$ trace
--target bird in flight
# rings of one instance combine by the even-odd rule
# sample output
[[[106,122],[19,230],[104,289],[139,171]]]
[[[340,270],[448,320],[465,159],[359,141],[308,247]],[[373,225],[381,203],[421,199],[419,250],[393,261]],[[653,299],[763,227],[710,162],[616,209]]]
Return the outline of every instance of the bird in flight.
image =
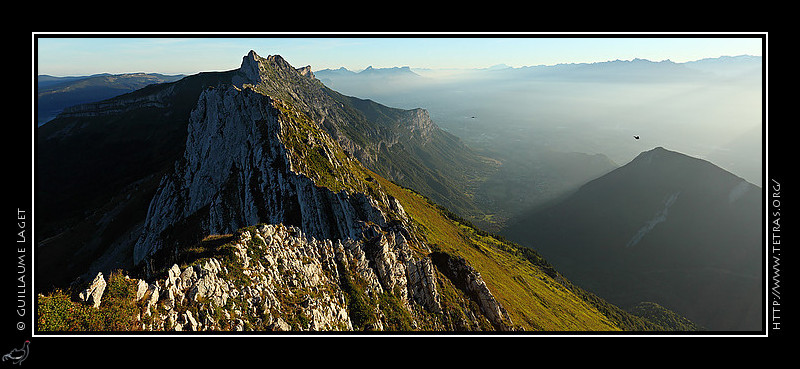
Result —
[[[638,135],[634,135],[633,137],[638,140],[639,138],[639,136]]]

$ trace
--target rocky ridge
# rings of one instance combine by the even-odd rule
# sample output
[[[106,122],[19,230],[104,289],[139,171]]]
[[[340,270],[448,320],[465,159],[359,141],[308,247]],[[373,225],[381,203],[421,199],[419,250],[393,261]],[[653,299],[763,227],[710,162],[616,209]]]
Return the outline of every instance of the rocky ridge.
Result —
[[[157,211],[181,207],[169,221],[177,220],[210,230],[196,221],[198,211],[215,210],[215,223],[234,224],[221,232],[252,224],[254,209],[268,209],[262,205],[274,203],[251,204],[250,198],[261,202],[260,190],[284,185],[293,194],[308,195],[307,185],[329,188],[334,194],[355,184],[361,193],[367,189],[347,173],[355,160],[377,174],[428,195],[447,208],[472,207],[459,175],[472,172],[470,151],[456,138],[437,128],[423,109],[406,110],[391,108],[366,100],[345,96],[325,87],[307,67],[295,69],[279,56],[261,57],[252,52],[243,58],[241,68],[219,72],[204,72],[169,83],[153,85],[111,99],[75,107],[38,129],[37,170],[41,180],[36,193],[41,199],[39,238],[49,245],[41,252],[44,272],[36,277],[47,287],[64,287],[77,277],[90,280],[99,271],[131,268],[134,262],[161,243],[152,232],[160,233],[167,224],[153,220],[145,227],[148,210]],[[246,207],[246,218],[220,219],[225,209],[198,198],[204,177],[183,178],[199,174],[215,181],[231,177],[231,183],[213,183],[207,193],[219,193],[217,200],[228,205],[236,203]],[[224,159],[202,168],[186,168],[187,157],[195,164],[204,163],[211,146],[221,153],[236,152],[235,147],[219,143],[254,145],[252,158]],[[224,106],[251,106],[250,117],[263,116],[265,122],[249,122],[249,127],[235,122],[246,118],[229,117]],[[287,224],[299,225],[300,203],[315,199],[287,200],[273,213],[291,214]],[[175,204],[148,209],[156,189],[166,196],[168,182],[176,191]],[[302,172],[310,180],[265,184],[262,172],[276,170],[286,175],[273,175],[270,179],[287,178]],[[281,152],[271,152],[260,146],[264,138],[272,139],[277,135],[291,143]],[[320,203],[339,203],[337,196],[325,191],[310,191],[322,196]],[[228,122],[205,122],[197,109]],[[245,186],[243,201],[220,201],[224,193],[230,200]],[[273,223],[286,219],[277,216],[263,221]],[[229,170],[238,170],[237,176],[227,176]],[[277,168],[263,167],[263,163],[274,164]],[[232,165],[220,169],[217,164]],[[216,169],[223,171],[207,176]],[[225,137],[214,137],[224,131]],[[160,179],[165,181],[159,191]]]
[[[138,264],[149,254],[161,247],[161,235],[169,226],[181,221],[190,221],[207,234],[230,233],[239,228],[261,222],[276,223],[284,222],[300,226],[315,237],[327,238],[357,237],[366,222],[383,226],[390,218],[375,201],[384,202],[391,208],[391,202],[364,195],[370,186],[354,176],[353,172],[364,172],[360,165],[325,128],[326,117],[318,114],[335,115],[337,110],[323,108],[331,102],[308,84],[312,82],[277,56],[262,58],[252,52],[245,57],[239,74],[234,76],[232,85],[221,86],[203,91],[189,119],[186,149],[182,159],[176,163],[173,171],[163,178],[156,195],[150,205],[143,235],[134,247],[134,263]],[[415,132],[425,131],[418,128],[431,126],[418,112],[410,118]],[[342,189],[355,194],[345,196]]]
[[[190,328],[197,328],[190,316],[175,316],[175,306],[208,298],[221,307],[240,296],[232,311],[248,311],[260,318],[247,320],[252,327],[269,330],[283,326],[278,319],[287,306],[278,304],[278,296],[296,296],[296,292],[278,292],[294,286],[312,294],[291,317],[301,317],[311,325],[300,324],[296,329],[352,329],[353,306],[345,306],[345,301],[382,299],[397,302],[392,311],[406,311],[402,315],[441,313],[435,262],[427,245],[415,235],[413,225],[398,201],[387,194],[358,161],[351,157],[303,105],[313,94],[301,93],[302,87],[282,85],[286,81],[303,77],[298,70],[280,67],[285,63],[278,57],[261,58],[250,53],[233,84],[210,87],[202,92],[189,120],[185,153],[171,172],[164,176],[149,207],[142,234],[134,249],[134,263],[143,266],[146,280],[158,275],[160,263],[179,253],[180,249],[198,242],[199,235],[232,234],[250,226],[232,245],[238,264],[224,268],[220,277],[219,259],[205,261],[210,267],[172,267],[165,281],[150,286],[153,303],[161,301],[167,315],[156,318],[158,328],[173,329],[177,322],[191,323]],[[509,329],[512,322],[475,271],[462,259],[450,259],[446,264],[454,285],[479,306],[478,316],[484,316],[495,329]],[[363,316],[380,316],[381,309],[359,312],[360,329],[386,329],[381,319],[368,319]],[[411,330],[420,327],[426,319],[408,318]],[[425,128],[423,115],[411,117],[415,127]],[[230,276],[230,268],[241,271],[248,278]],[[477,327],[475,322],[459,322],[458,327]],[[359,295],[343,298],[343,291],[354,294],[358,284]],[[200,325],[220,330],[207,319]],[[229,324],[221,329],[240,329],[239,324]],[[265,224],[253,230],[252,224]],[[234,285],[236,278],[245,284]],[[209,295],[201,291],[215,291]]]
[[[316,79],[309,66],[298,68],[293,67],[279,55],[260,56],[251,50],[243,59],[240,67],[232,79],[232,84],[241,89],[248,89],[279,99],[305,113],[309,119],[319,123],[319,127],[326,132],[341,146],[367,167],[375,165],[382,146],[387,147],[405,141],[403,137],[412,135],[422,137],[424,142],[430,142],[430,137],[438,128],[424,109],[417,108],[408,110],[388,109],[368,100],[347,97],[329,89]],[[353,104],[359,105],[358,112],[354,110]],[[365,114],[372,122],[364,122]]]
[[[470,316],[472,320],[487,319],[495,329],[510,329],[510,318],[489,292],[478,273],[461,258],[449,258],[444,254],[430,254],[435,256],[417,257],[410,249],[408,240],[401,234],[382,234],[367,242],[351,240],[320,240],[306,236],[298,227],[262,224],[242,230],[235,235],[224,237],[228,242],[216,249],[215,256],[198,259],[183,267],[174,264],[151,282],[141,279],[129,279],[136,292],[128,297],[136,301],[140,314],[137,318],[143,331],[266,331],[439,330],[453,330],[465,327],[478,327],[481,323],[474,321],[445,321],[440,318],[444,309],[439,291],[442,277],[435,264],[444,263],[451,278],[455,278],[467,294],[474,295],[481,312]],[[98,308],[106,284],[101,273],[80,297],[88,304]],[[399,307],[406,311],[396,316]]]

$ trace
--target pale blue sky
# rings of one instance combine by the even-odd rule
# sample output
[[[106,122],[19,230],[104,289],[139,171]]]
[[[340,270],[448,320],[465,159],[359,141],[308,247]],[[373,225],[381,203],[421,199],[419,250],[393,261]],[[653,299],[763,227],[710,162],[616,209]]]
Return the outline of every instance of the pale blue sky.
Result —
[[[669,60],[680,62],[723,56],[762,55],[763,33],[735,34],[566,34],[570,37],[555,37],[549,34],[515,34],[509,35],[487,34],[399,34],[363,35],[359,34],[313,35],[288,35],[284,36],[223,34],[212,37],[196,34],[171,34],[166,36],[151,34],[113,34],[107,37],[97,34],[44,34],[35,34],[37,73],[60,76],[106,73],[153,72],[168,74],[192,74],[204,71],[222,71],[238,68],[244,55],[252,49],[262,56],[279,54],[295,67],[310,65],[313,70],[343,67],[356,71],[372,66],[376,68],[402,66],[417,68],[483,68],[502,63],[515,67],[564,63],[598,62],[639,58],[655,61]]]

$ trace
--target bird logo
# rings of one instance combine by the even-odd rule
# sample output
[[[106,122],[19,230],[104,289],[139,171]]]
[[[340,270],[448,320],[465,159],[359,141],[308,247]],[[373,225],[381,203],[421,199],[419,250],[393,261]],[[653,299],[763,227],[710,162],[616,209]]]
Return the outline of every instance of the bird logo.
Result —
[[[29,353],[29,347],[30,341],[26,340],[23,345],[22,349],[14,349],[10,352],[6,354],[2,357],[2,361],[12,360],[14,364],[19,364],[27,358]]]

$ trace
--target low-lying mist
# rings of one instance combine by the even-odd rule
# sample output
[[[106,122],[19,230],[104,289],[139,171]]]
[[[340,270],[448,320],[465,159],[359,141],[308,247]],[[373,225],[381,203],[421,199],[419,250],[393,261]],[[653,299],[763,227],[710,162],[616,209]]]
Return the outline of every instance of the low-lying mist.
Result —
[[[380,75],[373,70],[369,77],[353,73],[335,76],[323,71],[314,72],[325,84],[342,93],[368,99],[393,107],[426,109],[440,127],[458,136],[471,147],[505,160],[526,160],[547,152],[602,154],[619,165],[625,164],[641,152],[660,146],[707,160],[757,185],[761,186],[762,162],[762,98],[761,57],[737,57],[689,63],[653,62],[644,60],[618,61],[603,63],[456,71],[412,70],[416,73]]]

